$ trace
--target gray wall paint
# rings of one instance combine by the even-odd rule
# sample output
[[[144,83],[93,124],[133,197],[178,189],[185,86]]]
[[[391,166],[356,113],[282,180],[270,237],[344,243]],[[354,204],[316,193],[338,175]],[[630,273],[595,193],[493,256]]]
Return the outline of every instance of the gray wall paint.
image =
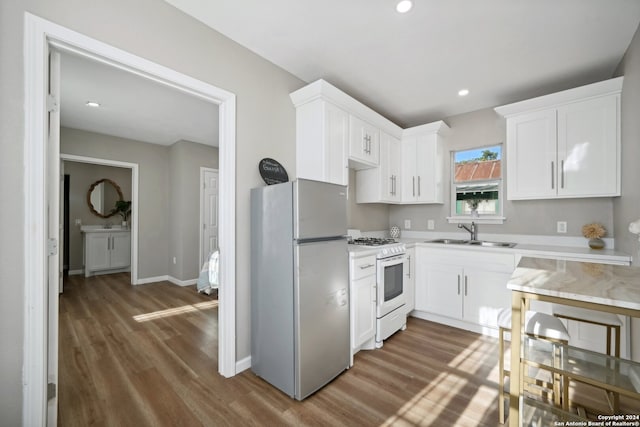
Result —
[[[61,151],[66,154],[72,154],[111,160],[125,161],[139,164],[139,279],[169,275],[180,280],[197,279],[199,268],[198,252],[199,236],[199,166],[218,168],[218,148],[181,140],[169,147],[68,128],[61,128]],[[78,204],[88,212],[82,218],[84,225],[101,224],[107,221],[92,215],[86,206],[86,202],[82,201]],[[87,170],[95,169],[87,186],[105,174],[103,166],[86,165]],[[78,236],[71,236],[72,249],[77,253],[76,240],[82,245],[79,228],[72,225],[76,216],[71,215],[72,232],[77,232]],[[129,176],[126,188],[126,199],[131,200],[130,169],[123,169]],[[82,187],[80,197],[86,198],[86,188]],[[121,217],[113,217],[110,222],[117,223]],[[126,181],[125,177],[118,177],[115,182]],[[171,261],[175,255],[176,265]],[[82,259],[80,247],[80,265]]]
[[[237,135],[236,218],[237,224],[236,243],[237,357],[241,359],[250,355],[249,240],[249,189],[262,184],[256,165],[265,156],[277,159],[295,177],[295,111],[288,94],[303,86],[304,82],[160,0],[118,0],[89,2],[77,0],[9,0],[0,2],[0,88],[3,95],[0,100],[0,158],[2,162],[0,169],[4,203],[14,208],[0,210],[0,269],[2,287],[0,291],[0,327],[2,332],[0,349],[0,412],[6,425],[20,425],[22,404],[21,383],[23,340],[24,291],[24,206],[23,184],[24,96],[23,60],[24,12],[29,12],[106,43],[206,82],[236,94]],[[168,224],[149,232],[159,239]],[[167,186],[164,178],[154,184],[162,193]],[[168,253],[159,255],[159,262],[166,265]],[[146,265],[143,273],[156,270],[156,266]]]
[[[167,147],[69,128],[61,128],[61,153],[134,163],[137,163],[139,171],[138,224],[139,241],[138,260],[138,275],[140,279],[168,275],[168,260],[169,224],[168,220],[169,202],[168,174],[169,166],[169,151]]]
[[[622,197],[614,200],[614,221],[616,245],[619,249],[631,254],[634,259],[634,265],[640,265],[640,258],[638,236],[627,231],[629,223],[640,218],[640,169],[637,163],[640,158],[640,122],[638,118],[640,114],[640,28],[636,33],[615,75],[624,75],[624,80],[621,100],[622,110]],[[640,319],[634,318],[632,322],[632,358],[640,362]]]
[[[170,194],[169,227],[170,231],[169,258],[168,262],[170,275],[180,280],[188,280],[197,278],[200,270],[199,254],[200,222],[200,167],[218,168],[218,149],[216,148],[186,141],[180,141],[170,146],[170,178],[169,182]],[[173,265],[173,257],[177,259]]]
[[[131,200],[131,169],[98,165],[68,161],[64,161],[64,173],[70,175],[69,204],[69,241],[63,243],[70,248],[69,270],[83,270],[83,237],[80,226],[75,225],[75,220],[80,218],[82,225],[103,225],[109,222],[116,225],[122,222],[122,217],[118,214],[106,219],[97,216],[90,211],[87,201],[87,194],[91,185],[99,179],[108,178],[118,184],[123,194],[124,200]]]
[[[570,199],[523,201],[504,201],[504,215],[507,219],[503,225],[480,225],[480,232],[507,234],[556,235],[556,221],[567,221],[568,230],[566,236],[581,236],[581,228],[585,223],[597,221],[602,223],[609,231],[609,237],[613,230],[611,198],[597,198],[593,199]],[[488,108],[444,119],[451,128],[451,132],[445,139],[446,151],[454,151],[504,143],[506,135],[506,124],[492,108]],[[391,206],[389,225],[397,225],[403,228],[405,219],[411,219],[412,230],[423,231],[427,230],[427,220],[433,219],[435,223],[435,231],[449,232],[458,230],[456,224],[449,224],[445,218],[450,215],[450,190],[446,191],[444,205],[413,205]],[[445,172],[446,170],[445,188],[450,189],[451,155],[445,155]],[[503,175],[506,175],[506,161],[504,160]],[[509,185],[505,177],[505,189]]]
[[[356,198],[355,186],[356,180],[356,174],[354,169],[349,169],[349,184],[348,194],[349,200],[347,206],[347,219],[348,228],[357,229],[364,231],[376,231],[387,230],[389,227],[389,205],[385,204],[358,204],[355,202]]]

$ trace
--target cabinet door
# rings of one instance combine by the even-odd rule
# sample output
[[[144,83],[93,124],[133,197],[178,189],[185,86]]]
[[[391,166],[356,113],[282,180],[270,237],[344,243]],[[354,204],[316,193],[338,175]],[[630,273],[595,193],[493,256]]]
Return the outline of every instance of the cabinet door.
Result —
[[[352,286],[353,292],[352,296],[354,308],[352,318],[353,325],[352,344],[352,348],[356,349],[375,336],[375,325],[376,315],[375,311],[376,305],[376,286],[375,275],[369,276],[353,281]]]
[[[349,153],[349,159],[355,162],[356,168],[361,167],[365,167],[363,168],[378,166],[379,162],[379,154],[380,146],[379,141],[380,135],[378,129],[366,122],[354,116],[350,116],[350,130]]]
[[[130,232],[126,232],[116,233],[110,233],[111,242],[110,245],[111,248],[110,253],[110,268],[122,268],[130,266],[131,254]]]
[[[332,183],[343,185],[348,185],[348,176],[347,147],[349,135],[348,129],[349,123],[349,114],[331,104],[325,102],[325,167],[326,181]]]
[[[317,98],[296,108],[296,177],[344,185],[348,184],[347,146],[349,135],[349,114],[332,104]]]
[[[86,262],[85,269],[89,271],[96,271],[110,268],[110,255],[111,241],[109,233],[87,233],[86,238]]]
[[[490,271],[479,268],[465,268],[463,282],[463,319],[472,323],[497,328],[497,322],[498,312],[503,308],[509,308],[511,304],[511,292],[506,287],[511,275],[511,273]]]
[[[569,197],[612,196],[620,195],[619,176],[619,160],[620,152],[617,114],[618,96],[610,96],[570,104],[558,108],[558,158],[559,164],[558,195]]]
[[[406,302],[405,307],[407,315],[415,308],[415,264],[416,266],[415,257],[416,252],[415,249],[407,249],[407,261],[405,264],[406,274],[404,285],[405,283],[405,300]]]
[[[443,166],[443,156],[442,147],[439,143],[437,133],[418,137],[416,144],[416,153],[415,157],[416,167],[416,201],[420,202],[439,203],[443,203],[443,187],[444,183]]]
[[[513,117],[507,120],[507,198],[510,200],[552,198],[556,196],[557,183],[556,134],[556,109],[551,109]]]
[[[402,173],[401,180],[402,184],[401,193],[403,202],[413,202],[417,200],[416,153],[417,137],[411,137],[409,138],[403,138],[401,145],[401,161]]]
[[[421,301],[422,310],[432,313],[458,319],[462,319],[462,298],[463,272],[461,268],[452,265],[442,264],[427,264],[425,272],[426,290],[425,301]],[[418,309],[418,302],[416,298],[416,309]]]
[[[388,190],[388,200],[392,202],[399,202],[401,199],[402,184],[401,177],[401,145],[399,139],[386,135],[388,141],[387,158],[386,162],[387,166],[386,185]],[[382,165],[383,159],[380,159]]]

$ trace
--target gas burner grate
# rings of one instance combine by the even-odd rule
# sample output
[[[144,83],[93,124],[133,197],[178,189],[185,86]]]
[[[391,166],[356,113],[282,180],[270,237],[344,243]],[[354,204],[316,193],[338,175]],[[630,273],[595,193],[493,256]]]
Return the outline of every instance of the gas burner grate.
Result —
[[[391,238],[386,238],[364,237],[353,239],[352,243],[357,245],[368,246],[378,246],[390,244],[397,243],[395,239]]]

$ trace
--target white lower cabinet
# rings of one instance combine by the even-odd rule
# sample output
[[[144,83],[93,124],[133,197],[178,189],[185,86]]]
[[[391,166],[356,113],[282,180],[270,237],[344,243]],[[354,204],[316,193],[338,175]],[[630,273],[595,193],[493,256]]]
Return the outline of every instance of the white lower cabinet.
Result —
[[[371,255],[358,256],[352,252],[350,262],[350,322],[351,344],[351,365],[353,365],[353,355],[362,349],[373,349],[375,345],[376,299],[376,259],[375,254]]]
[[[407,272],[405,272],[404,290],[405,296],[405,311],[407,316],[414,310],[415,306],[415,248],[409,248],[406,250],[407,258]]]
[[[131,246],[130,231],[114,231],[112,232],[100,231],[94,232],[84,232],[84,251],[85,277],[88,277],[98,272],[115,272],[115,270],[125,270],[130,267],[131,257]]]
[[[415,316],[474,331],[481,332],[483,327],[497,328],[497,314],[500,309],[510,307],[511,293],[506,286],[515,266],[515,256],[511,254],[444,249],[416,247],[415,299]]]

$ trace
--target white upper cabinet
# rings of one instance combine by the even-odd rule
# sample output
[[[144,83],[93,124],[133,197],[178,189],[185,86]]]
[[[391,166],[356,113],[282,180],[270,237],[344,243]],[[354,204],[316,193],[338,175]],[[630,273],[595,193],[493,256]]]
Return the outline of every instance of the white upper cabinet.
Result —
[[[382,202],[391,203],[397,203],[401,201],[401,183],[400,179],[401,167],[401,148],[399,139],[382,132],[380,136],[380,156],[379,167],[361,170],[356,173],[356,203],[378,203]]]
[[[507,198],[511,200],[592,197],[608,197],[620,195],[620,157],[621,153],[620,128],[620,95],[623,77],[602,82],[497,108],[496,111],[507,119],[507,180]]]
[[[350,160],[355,169],[369,168],[379,166],[380,141],[380,132],[378,128],[352,115],[351,114],[350,119],[349,161]]]
[[[323,80],[318,80],[290,94],[291,98],[296,109],[296,177],[328,182],[344,185],[348,185],[348,167],[360,170],[380,167],[380,134],[387,134],[398,139],[402,133],[401,128],[368,107]]]
[[[444,168],[444,141],[443,136],[449,128],[444,122],[440,121],[404,130],[401,145],[402,187],[401,191],[402,203],[444,203],[444,185],[445,181]]]
[[[347,147],[349,135],[349,115],[343,110],[329,102],[320,99],[316,99],[298,107],[296,111],[296,165],[297,177],[343,185],[348,185]]]

